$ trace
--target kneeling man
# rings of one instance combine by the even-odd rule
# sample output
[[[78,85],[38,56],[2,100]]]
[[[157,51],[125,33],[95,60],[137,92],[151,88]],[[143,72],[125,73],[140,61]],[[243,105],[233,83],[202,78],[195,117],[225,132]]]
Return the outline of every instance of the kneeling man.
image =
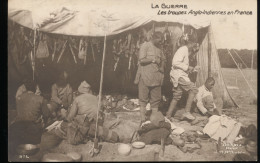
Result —
[[[204,115],[210,116],[213,115],[219,115],[219,113],[214,102],[213,96],[211,91],[214,86],[215,82],[214,78],[210,77],[206,80],[205,84],[198,88],[198,93],[196,95],[194,100],[199,111]]]

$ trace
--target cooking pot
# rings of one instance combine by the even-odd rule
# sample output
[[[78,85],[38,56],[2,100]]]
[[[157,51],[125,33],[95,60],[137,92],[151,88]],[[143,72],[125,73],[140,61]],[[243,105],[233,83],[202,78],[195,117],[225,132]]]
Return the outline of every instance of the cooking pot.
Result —
[[[257,143],[254,141],[249,140],[246,146],[246,150],[250,153],[255,154],[257,151]]]

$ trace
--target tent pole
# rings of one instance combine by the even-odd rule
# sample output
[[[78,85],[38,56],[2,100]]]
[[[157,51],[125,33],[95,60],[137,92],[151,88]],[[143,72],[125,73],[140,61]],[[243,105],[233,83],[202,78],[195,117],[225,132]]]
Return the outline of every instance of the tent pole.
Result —
[[[34,33],[33,48],[33,55],[31,55],[32,64],[33,76],[33,81],[35,81],[35,62],[36,48],[36,29],[34,29]]]
[[[155,22],[153,22],[152,33],[153,35],[155,31]]]
[[[210,26],[208,28],[208,77],[211,77],[211,36],[210,38],[211,30],[211,23]]]
[[[99,92],[98,105],[97,116],[96,125],[95,136],[95,140],[97,140],[97,136],[98,124],[99,111],[101,108],[102,91],[103,81],[103,77],[104,65],[106,50],[106,35],[105,33],[104,42],[103,54],[102,65],[101,71],[100,84]],[[97,141],[95,141],[94,147],[94,149],[96,145],[97,147]]]

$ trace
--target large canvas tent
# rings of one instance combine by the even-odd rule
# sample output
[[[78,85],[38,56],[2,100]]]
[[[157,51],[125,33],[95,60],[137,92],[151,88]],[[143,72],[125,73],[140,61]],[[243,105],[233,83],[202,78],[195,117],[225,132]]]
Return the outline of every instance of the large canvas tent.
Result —
[[[167,59],[167,69],[165,73],[165,78],[164,87],[169,93],[171,85],[169,82],[169,72],[171,64],[171,60],[174,53],[177,49],[176,43],[178,42],[178,38],[187,30],[192,29],[197,33],[197,40],[200,44],[200,48],[196,58],[196,62],[201,68],[194,78],[194,81],[198,87],[203,84],[208,76],[213,76],[216,81],[213,91],[213,95],[216,101],[217,106],[221,109],[223,105],[230,105],[237,106],[236,104],[230,95],[224,82],[213,34],[210,23],[209,21],[201,21],[194,19],[185,19],[180,16],[165,17],[155,16],[147,16],[124,12],[109,12],[107,9],[86,7],[86,1],[82,0],[76,0],[72,1],[66,0],[55,0],[55,2],[50,0],[11,0],[8,4],[8,16],[9,20],[19,25],[27,28],[33,31],[37,30],[51,36],[60,36],[85,37],[96,38],[101,40],[105,35],[108,36],[108,47],[113,47],[112,46],[111,40],[126,34],[124,33],[135,32],[143,28],[148,29],[147,35],[150,35],[152,29],[156,31],[164,31],[164,25],[166,22],[171,32],[171,42],[172,52]],[[104,83],[106,86],[106,80],[109,80],[108,86],[116,80],[119,79],[112,75],[113,71],[109,71],[113,66],[109,60],[106,61],[107,69],[104,75]],[[132,70],[131,74],[130,85],[133,85],[133,80],[136,70]],[[99,78],[98,77],[91,83],[98,83]],[[90,73],[89,76],[94,76],[98,73]],[[8,51],[8,55],[11,55],[12,51]],[[109,54],[109,48],[105,51]],[[14,79],[14,77],[10,77],[9,80]],[[96,66],[101,67],[98,63]],[[9,71],[13,71],[9,67]],[[118,74],[122,76],[122,72]],[[97,69],[100,73],[100,69]]]

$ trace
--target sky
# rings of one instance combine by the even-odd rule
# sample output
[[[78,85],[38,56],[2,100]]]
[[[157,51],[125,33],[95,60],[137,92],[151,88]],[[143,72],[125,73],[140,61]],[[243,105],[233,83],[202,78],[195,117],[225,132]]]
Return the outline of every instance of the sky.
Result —
[[[80,7],[90,6],[93,8],[106,8],[106,10],[117,12],[126,12],[138,15],[150,16],[165,17],[175,17],[177,16],[181,18],[190,20],[201,21],[206,20],[211,22],[213,32],[215,40],[216,48],[253,49],[257,49],[257,0],[108,0],[87,0],[83,2],[88,4]],[[193,15],[162,15],[158,16],[157,14],[159,10],[169,11],[168,10],[176,11],[180,10],[185,11],[195,10],[194,11],[201,10],[228,11],[233,11],[237,10],[242,11],[252,11],[252,15],[240,15],[236,14],[232,15],[206,15],[208,16],[200,15],[195,16]],[[169,5],[187,5],[188,9],[161,9],[162,3]],[[65,3],[75,3],[76,0],[59,0]],[[22,4],[14,3],[12,5],[13,0],[9,0],[9,4],[13,6],[18,6]],[[160,8],[155,8],[157,9],[151,7],[152,3],[154,7],[157,4]],[[53,6],[58,1],[53,1]],[[37,0],[40,1],[45,1],[43,0]]]
[[[222,15],[200,16],[185,16],[189,19],[195,19],[208,20],[211,22],[212,28],[214,34],[215,42],[217,48],[225,48],[232,49],[230,48],[239,49],[257,49],[257,0],[173,0],[159,0],[155,1],[149,0],[145,0],[136,5],[134,5],[139,7],[134,7],[136,12],[150,14],[157,14],[158,9],[151,9],[151,2],[153,5],[158,4],[159,6],[163,3],[168,4],[178,4],[182,5],[186,4],[189,8],[185,10],[201,10],[228,11],[233,11],[237,10],[242,11],[252,11],[252,15]],[[182,16],[180,15],[166,15],[169,16]],[[169,9],[172,10],[178,10],[176,9]]]
[[[188,19],[207,20],[211,21],[212,28],[214,35],[216,46],[218,48],[225,48],[232,49],[230,48],[239,49],[257,49],[257,0],[173,0],[130,0],[114,0],[114,3],[110,4],[110,6],[115,6],[116,10],[130,10],[133,12],[145,15],[157,15],[158,10],[161,9],[162,4],[184,5],[186,4],[188,8],[187,11],[192,10],[200,10],[229,11],[233,11],[237,10],[242,11],[252,11],[252,15],[222,15],[200,16],[184,16]],[[154,7],[157,3],[159,5],[160,9],[151,9],[151,3]],[[119,6],[123,6],[127,3],[129,7],[117,7]],[[176,16],[183,17],[182,15],[166,15],[169,16]],[[186,10],[184,9],[169,9],[172,10]],[[102,3],[98,4],[102,6]]]

